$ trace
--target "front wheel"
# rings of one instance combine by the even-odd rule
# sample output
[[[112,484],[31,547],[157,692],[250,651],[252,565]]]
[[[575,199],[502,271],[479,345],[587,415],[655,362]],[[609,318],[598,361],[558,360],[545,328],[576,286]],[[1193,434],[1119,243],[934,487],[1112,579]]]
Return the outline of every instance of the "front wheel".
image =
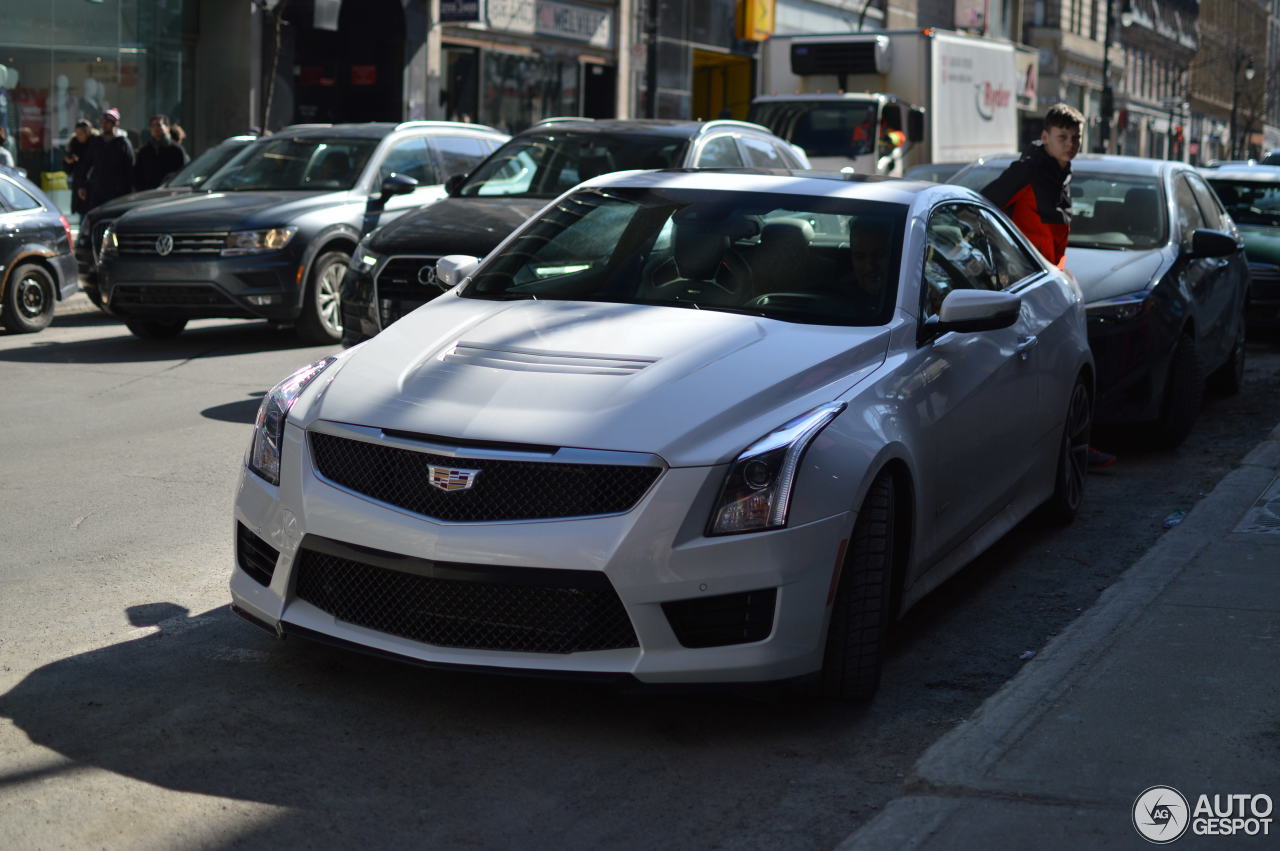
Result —
[[[136,336],[142,339],[151,340],[169,339],[175,337],[184,330],[187,320],[180,319],[178,320],[129,320],[125,322],[127,329]]]
[[[51,323],[55,308],[55,288],[52,275],[44,266],[33,263],[19,265],[13,272],[4,297],[3,311],[0,319],[8,330],[19,333],[29,333],[41,331]]]
[[[1166,449],[1173,449],[1180,445],[1190,433],[1200,410],[1204,385],[1200,358],[1194,338],[1189,334],[1184,334],[1179,340],[1171,362],[1160,419],[1156,425],[1155,436],[1157,444]]]
[[[340,287],[351,258],[342,251],[330,251],[318,257],[313,266],[297,327],[297,333],[304,341],[319,345],[340,342],[343,330],[341,312]]]
[[[1238,328],[1231,353],[1227,361],[1209,377],[1214,390],[1225,395],[1235,395],[1239,393],[1243,385],[1246,356],[1246,347],[1247,339],[1245,318],[1241,315],[1238,320]]]
[[[1092,402],[1087,385],[1083,379],[1078,379],[1071,394],[1064,423],[1053,493],[1043,506],[1044,515],[1053,522],[1065,524],[1071,522],[1077,514],[1082,502],[1087,473],[1092,417]]]
[[[856,519],[833,605],[828,629],[820,687],[823,695],[844,700],[864,700],[870,698],[878,687],[892,614],[891,608],[895,534],[895,486],[892,476],[882,472],[874,481]]]

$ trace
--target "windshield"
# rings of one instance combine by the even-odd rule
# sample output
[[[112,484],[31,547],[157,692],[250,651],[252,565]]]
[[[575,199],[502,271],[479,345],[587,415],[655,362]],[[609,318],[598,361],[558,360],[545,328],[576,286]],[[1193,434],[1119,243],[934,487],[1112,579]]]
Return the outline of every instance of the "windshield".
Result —
[[[487,262],[461,293],[466,297],[496,299],[547,299],[659,305],[738,312],[801,323],[870,326],[885,324],[893,312],[906,207],[902,205],[805,196],[722,191],[612,188],[577,192],[532,222],[512,244]]]
[[[804,149],[808,156],[831,156],[852,157],[872,152],[876,141],[875,104],[866,102],[843,102],[839,103],[792,101],[759,103],[753,106],[751,120],[769,127],[778,135]]]
[[[1280,227],[1280,182],[1268,183],[1210,178],[1210,182],[1225,207],[1236,224],[1269,227]]]
[[[334,191],[352,188],[378,143],[376,139],[296,137],[261,140],[254,144],[208,181],[204,188],[212,191],[289,190]]]
[[[1158,247],[1166,243],[1169,237],[1163,190],[1157,178],[1150,176],[1103,173],[1073,169],[1070,187],[1072,206],[1068,243],[1069,247],[1132,250],[1145,250]],[[983,165],[970,168],[958,174],[949,182],[965,186],[979,192],[1003,172],[1007,165]]]
[[[684,161],[688,141],[668,136],[639,134],[578,133],[568,132],[511,139],[475,171],[459,190],[461,196],[490,196],[552,198],[597,175],[624,170],[681,167]]]
[[[189,187],[205,181],[219,170],[248,145],[250,140],[237,140],[224,142],[208,150],[193,160],[171,178],[165,185],[171,187]]]

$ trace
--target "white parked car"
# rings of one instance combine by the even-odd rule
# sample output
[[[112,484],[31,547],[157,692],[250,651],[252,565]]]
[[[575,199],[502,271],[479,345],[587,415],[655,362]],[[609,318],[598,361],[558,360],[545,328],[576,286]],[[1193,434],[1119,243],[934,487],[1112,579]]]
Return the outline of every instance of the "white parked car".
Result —
[[[304,635],[424,664],[634,678],[647,683],[764,681],[811,677],[833,696],[866,697],[877,685],[888,627],[893,619],[1038,507],[1067,520],[1082,497],[1094,381],[1080,296],[1069,276],[1045,265],[1001,214],[969,189],[934,184],[810,173],[620,172],[590,180],[548,205],[483,259],[448,256],[437,271],[453,289],[361,345],[301,369],[270,391],[261,408],[235,503],[237,566],[230,584],[236,612],[275,633]]]

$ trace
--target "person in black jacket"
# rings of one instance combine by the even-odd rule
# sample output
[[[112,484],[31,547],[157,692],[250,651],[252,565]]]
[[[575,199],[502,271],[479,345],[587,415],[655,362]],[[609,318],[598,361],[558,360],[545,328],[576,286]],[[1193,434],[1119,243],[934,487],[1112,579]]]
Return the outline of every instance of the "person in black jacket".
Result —
[[[81,119],[76,122],[73,138],[68,141],[63,161],[64,171],[68,174],[72,193],[71,209],[73,213],[82,215],[88,211],[88,176],[91,165],[91,151],[97,139],[97,131],[88,120]]]
[[[90,149],[91,162],[88,180],[88,199],[90,209],[132,191],[134,152],[127,135],[119,130],[120,114],[117,108],[110,108],[103,112],[101,119],[102,134]]]
[[[137,190],[147,190],[159,186],[166,177],[179,170],[187,163],[189,158],[180,144],[171,137],[169,116],[162,114],[157,114],[150,117],[150,139],[138,149],[134,172],[134,185]]]

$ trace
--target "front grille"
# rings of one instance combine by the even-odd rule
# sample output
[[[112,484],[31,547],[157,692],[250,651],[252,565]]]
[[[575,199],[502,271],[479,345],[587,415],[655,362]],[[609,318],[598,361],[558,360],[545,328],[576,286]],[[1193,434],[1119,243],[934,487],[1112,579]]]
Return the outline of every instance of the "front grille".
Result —
[[[585,571],[437,563],[309,536],[303,542],[298,555],[295,595],[343,622],[441,647],[556,654],[637,647],[635,632],[615,590],[603,574]]]
[[[337,484],[361,494],[431,518],[462,522],[546,519],[615,514],[631,510],[660,474],[660,468],[448,457],[314,432],[309,435],[316,466],[321,475]],[[478,471],[469,489],[447,492],[432,484],[432,467]]]
[[[236,304],[221,291],[209,285],[122,285],[113,288],[111,301],[112,307],[145,306],[191,306],[232,307]]]
[[[237,563],[242,570],[261,585],[266,586],[270,584],[276,565],[279,554],[277,550],[242,524],[237,523]]]
[[[682,646],[689,648],[701,648],[746,643],[764,640],[772,632],[776,599],[776,588],[663,603],[662,607],[672,629]]]
[[[374,279],[381,328],[386,327],[442,293],[442,289],[437,285],[434,271],[438,256],[398,256],[389,258],[378,271]]]
[[[227,232],[206,232],[204,233],[170,233],[173,243],[170,255],[219,255],[226,244]],[[156,243],[164,233],[132,233],[116,232],[118,254],[159,256]]]

